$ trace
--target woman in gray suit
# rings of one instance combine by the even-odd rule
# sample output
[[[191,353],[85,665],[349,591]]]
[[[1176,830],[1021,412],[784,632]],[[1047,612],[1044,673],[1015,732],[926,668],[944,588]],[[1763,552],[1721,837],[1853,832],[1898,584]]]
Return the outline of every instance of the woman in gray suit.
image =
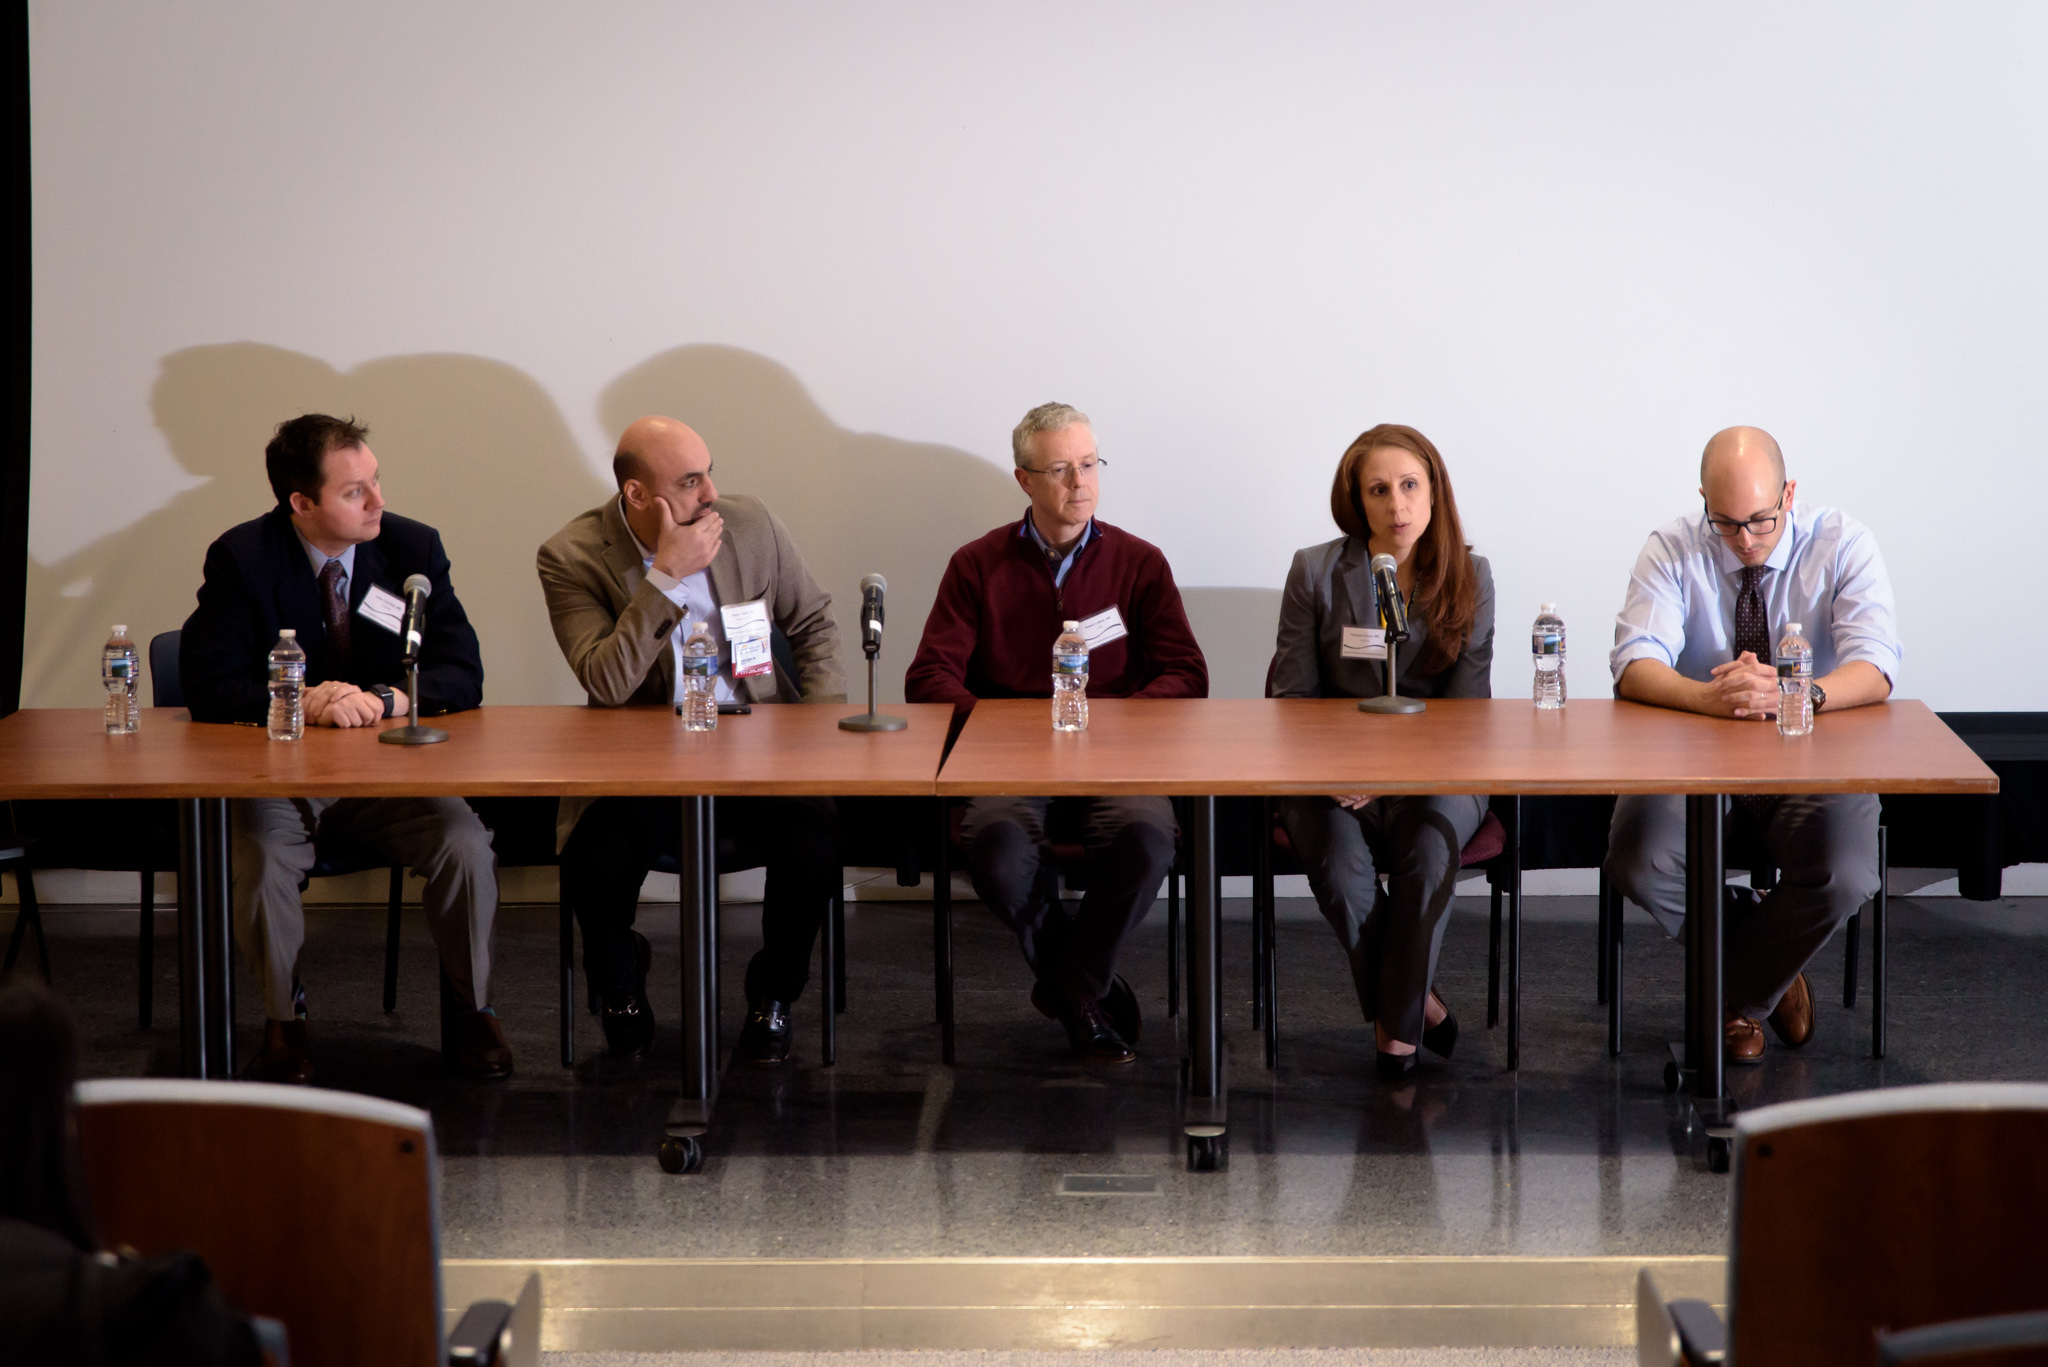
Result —
[[[1490,697],[1494,596],[1488,562],[1466,546],[1447,469],[1435,445],[1412,427],[1383,423],[1358,436],[1340,459],[1331,494],[1332,515],[1345,536],[1295,553],[1281,604],[1271,691],[1277,697],[1364,697],[1385,694],[1385,645],[1376,638],[1381,619],[1369,563],[1380,553],[1395,558],[1397,584],[1407,604],[1410,639],[1397,650],[1398,693],[1418,697]],[[1431,987],[1463,847],[1486,816],[1482,796],[1393,797],[1353,793],[1281,800],[1279,815],[1316,895],[1347,954],[1364,1017],[1375,1025],[1378,1077],[1395,1081],[1416,1071],[1419,1044],[1448,1059],[1456,1042],[1457,1021]]]

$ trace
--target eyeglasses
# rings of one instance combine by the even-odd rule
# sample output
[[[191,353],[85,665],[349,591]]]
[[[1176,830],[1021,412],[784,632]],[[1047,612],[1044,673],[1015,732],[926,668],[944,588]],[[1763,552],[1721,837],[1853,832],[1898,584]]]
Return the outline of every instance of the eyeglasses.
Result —
[[[1076,478],[1086,479],[1095,477],[1099,469],[1106,468],[1107,460],[1098,456],[1083,460],[1077,464],[1063,462],[1044,469],[1036,469],[1032,467],[1019,467],[1030,473],[1046,476],[1057,482],[1065,483]]]
[[[1768,535],[1774,530],[1777,522],[1782,514],[1778,510],[1767,516],[1760,516],[1741,521],[1717,517],[1713,515],[1703,499],[1703,508],[1706,512],[1708,524],[1715,534],[1723,538],[1731,539],[1744,532],[1754,536]],[[1779,504],[1781,509],[1786,487],[1781,485]]]

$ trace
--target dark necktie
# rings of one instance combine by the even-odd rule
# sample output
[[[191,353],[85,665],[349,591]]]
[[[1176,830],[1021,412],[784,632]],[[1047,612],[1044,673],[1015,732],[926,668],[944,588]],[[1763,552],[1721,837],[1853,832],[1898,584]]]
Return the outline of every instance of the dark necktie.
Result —
[[[345,576],[340,559],[330,559],[322,568],[319,578],[323,594],[323,603],[329,647],[338,663],[347,663],[350,651],[350,627]]]
[[[1745,652],[1752,652],[1758,661],[1768,667],[1773,661],[1766,610],[1758,583],[1768,567],[1762,565],[1750,565],[1741,568],[1741,583],[1735,609],[1734,654],[1737,659]],[[1760,821],[1766,820],[1775,807],[1777,799],[1769,796],[1737,796],[1735,806]]]

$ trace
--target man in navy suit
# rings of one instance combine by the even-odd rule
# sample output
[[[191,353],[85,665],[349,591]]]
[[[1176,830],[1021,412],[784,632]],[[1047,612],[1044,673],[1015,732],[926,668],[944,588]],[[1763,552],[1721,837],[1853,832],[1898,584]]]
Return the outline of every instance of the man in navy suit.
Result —
[[[307,655],[305,718],[308,726],[369,727],[386,718],[456,712],[479,706],[483,674],[477,637],[451,585],[449,561],[435,529],[386,511],[366,429],[350,421],[313,413],[281,424],[265,455],[277,508],[226,532],[209,547],[197,608],[183,626],[179,673],[194,721],[261,724],[268,709],[267,657],[282,629],[294,629]],[[250,1066],[253,1077],[303,1084],[312,1074],[298,961],[305,934],[300,885],[319,853],[407,865],[426,882],[422,900],[457,1005],[443,1012],[442,1045],[446,1062],[471,1077],[502,1078],[511,1073],[512,1055],[488,998],[497,883],[489,832],[462,798],[248,799],[232,803],[232,887],[237,943],[261,976],[267,1022],[263,1047]],[[417,699],[406,694],[396,616],[405,580],[416,573],[431,581]]]

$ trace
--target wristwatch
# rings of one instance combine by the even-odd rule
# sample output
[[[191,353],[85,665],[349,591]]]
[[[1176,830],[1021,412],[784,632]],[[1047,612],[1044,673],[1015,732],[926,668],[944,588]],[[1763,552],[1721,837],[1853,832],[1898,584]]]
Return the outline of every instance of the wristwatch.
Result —
[[[395,705],[395,693],[392,687],[382,684],[372,684],[368,690],[382,701],[383,709],[383,717],[389,719],[394,715]]]
[[[1809,688],[1813,712],[1817,713],[1824,707],[1827,700],[1825,689],[1816,681],[1809,684]]]

